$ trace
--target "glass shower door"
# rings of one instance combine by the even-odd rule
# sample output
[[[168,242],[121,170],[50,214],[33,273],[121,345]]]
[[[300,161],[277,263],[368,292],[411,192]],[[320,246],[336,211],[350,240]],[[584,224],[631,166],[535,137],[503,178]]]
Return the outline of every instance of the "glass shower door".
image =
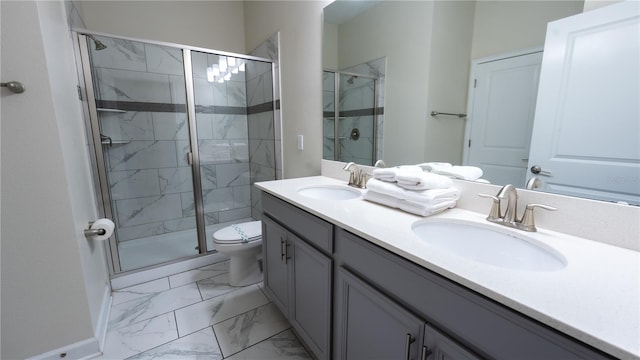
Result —
[[[214,250],[213,233],[224,226],[261,218],[260,191],[253,187],[254,182],[276,179],[274,118],[273,77],[272,63],[227,55],[191,51],[194,98],[194,115],[197,131],[197,161],[200,175],[201,205],[197,212],[203,214],[208,251]]]
[[[93,79],[95,103],[102,146],[100,147],[103,163],[103,172],[110,191],[105,209],[116,225],[117,255],[121,272],[170,261],[199,253],[193,199],[192,169],[187,156],[190,140],[186,104],[185,79],[182,49],[102,36],[86,37]]]

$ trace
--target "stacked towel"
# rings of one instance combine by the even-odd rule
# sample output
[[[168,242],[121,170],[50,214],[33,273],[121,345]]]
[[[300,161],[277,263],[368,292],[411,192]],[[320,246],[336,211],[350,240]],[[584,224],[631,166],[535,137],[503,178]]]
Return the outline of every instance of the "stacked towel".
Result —
[[[397,185],[405,189],[418,191],[422,190],[437,189],[445,189],[450,187],[454,184],[451,179],[442,175],[422,172],[399,172],[396,176]]]
[[[389,168],[374,169],[373,176],[367,183],[367,191],[363,194],[364,199],[421,216],[427,216],[435,214],[456,206],[461,191],[452,187],[453,183],[452,178],[435,173],[437,171],[448,170],[455,167],[448,163],[437,163],[433,162],[414,165],[407,165]]]
[[[424,170],[422,171],[431,172],[435,172],[439,170],[449,168],[453,166],[452,164],[443,162],[428,162],[415,165],[420,167]]]
[[[478,179],[483,176],[483,171],[479,167],[471,166],[454,166],[440,169],[432,172],[446,176],[457,179],[469,180],[474,181]]]
[[[400,166],[389,168],[377,168],[373,170],[373,178],[384,181],[389,182],[396,182],[396,176],[400,173],[405,173],[422,172],[422,168],[417,166],[403,165],[405,166]]]
[[[437,204],[428,204],[416,202],[404,199],[399,199],[395,197],[379,193],[371,190],[366,190],[363,196],[365,200],[366,200],[402,210],[410,213],[422,216],[428,216],[436,214],[448,209],[456,206],[456,200],[450,200],[441,202]]]
[[[404,189],[393,184],[371,178],[367,183],[367,187],[370,191],[396,198],[397,199],[410,201],[427,205],[434,205],[448,201],[455,201],[459,199],[460,191],[455,188],[435,189],[419,191],[415,191]]]

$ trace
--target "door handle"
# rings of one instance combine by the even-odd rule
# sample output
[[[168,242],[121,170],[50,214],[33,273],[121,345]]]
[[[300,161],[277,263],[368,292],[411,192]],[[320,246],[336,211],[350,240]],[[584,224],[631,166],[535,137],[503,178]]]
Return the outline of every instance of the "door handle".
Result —
[[[406,360],[410,360],[410,355],[411,351],[410,351],[412,342],[415,342],[415,338],[412,337],[410,333],[407,333],[406,337],[405,352],[405,358]]]
[[[427,346],[423,346],[422,357],[421,355],[421,360],[427,360],[428,356],[430,356],[432,354],[432,350]]]
[[[542,168],[538,165],[533,165],[530,169],[531,173],[546,176],[551,176],[551,172],[542,170]]]

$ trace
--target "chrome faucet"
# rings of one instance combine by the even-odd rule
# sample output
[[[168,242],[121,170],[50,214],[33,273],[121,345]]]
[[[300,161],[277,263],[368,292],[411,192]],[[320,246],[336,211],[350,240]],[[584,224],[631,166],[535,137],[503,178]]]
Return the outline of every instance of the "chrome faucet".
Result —
[[[367,174],[361,169],[353,162],[348,162],[343,168],[344,171],[349,171],[350,175],[348,185],[351,186],[361,188],[366,188],[367,178]]]
[[[557,210],[556,208],[540,204],[528,204],[521,219],[518,219],[517,212],[517,202],[518,196],[515,186],[508,184],[501,188],[497,195],[479,194],[479,196],[492,199],[493,203],[489,214],[487,218],[488,221],[502,225],[515,228],[526,231],[533,232],[537,231],[534,220],[533,211],[536,207],[552,211]],[[504,216],[501,211],[501,201],[507,199]]]

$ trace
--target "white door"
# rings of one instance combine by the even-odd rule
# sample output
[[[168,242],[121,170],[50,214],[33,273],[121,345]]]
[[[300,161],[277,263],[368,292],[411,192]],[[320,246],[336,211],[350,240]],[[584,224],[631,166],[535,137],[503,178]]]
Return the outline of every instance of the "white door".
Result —
[[[468,118],[466,141],[465,164],[477,166],[483,169],[484,174],[483,178],[495,184],[512,184],[524,188],[526,175],[531,133],[534,116],[542,53],[541,51],[527,54],[488,61],[481,61],[475,64],[470,91],[472,102]]]
[[[640,7],[636,1],[630,1],[611,5],[550,23],[547,30],[539,93],[530,154],[529,177],[536,176],[541,182],[541,190],[551,192],[611,201],[625,201],[632,204],[640,204]]]

